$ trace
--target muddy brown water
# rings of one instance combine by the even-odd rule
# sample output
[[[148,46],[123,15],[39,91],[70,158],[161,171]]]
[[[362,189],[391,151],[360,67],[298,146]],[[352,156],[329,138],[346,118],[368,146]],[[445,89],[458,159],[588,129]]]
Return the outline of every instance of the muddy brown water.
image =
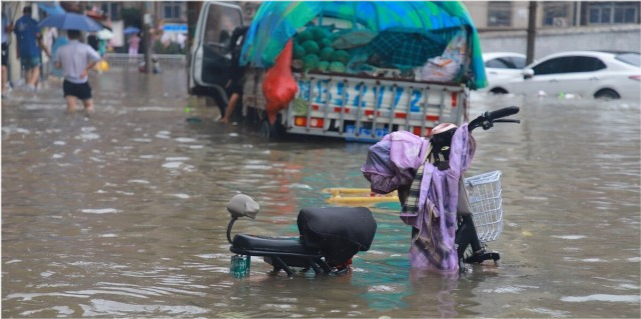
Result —
[[[355,257],[352,272],[343,276],[270,274],[270,266],[254,257],[250,275],[240,280],[228,275],[231,255],[225,234],[229,216],[224,207],[230,197],[239,192],[249,194],[262,205],[257,220],[236,222],[235,231],[264,235],[295,236],[297,210],[307,206],[330,206],[321,190],[330,187],[369,187],[359,171],[370,145],[331,140],[291,137],[283,141],[265,143],[250,127],[215,124],[212,109],[197,108],[189,115],[183,109],[188,104],[182,71],[151,76],[115,69],[92,79],[98,112],[89,119],[80,114],[65,116],[63,95],[54,83],[35,95],[17,92],[2,104],[2,317],[368,317],[416,318],[435,317],[640,317],[640,109],[638,101],[609,101],[541,99],[514,96],[494,97],[475,95],[471,115],[509,105],[520,105],[522,125],[500,125],[489,131],[475,131],[479,149],[468,175],[499,169],[503,172],[504,230],[499,240],[488,244],[503,257],[498,265],[473,266],[471,272],[452,278],[410,269],[408,260],[409,230],[398,218],[396,203],[372,206],[379,227],[371,250]],[[185,121],[194,116],[200,121]]]

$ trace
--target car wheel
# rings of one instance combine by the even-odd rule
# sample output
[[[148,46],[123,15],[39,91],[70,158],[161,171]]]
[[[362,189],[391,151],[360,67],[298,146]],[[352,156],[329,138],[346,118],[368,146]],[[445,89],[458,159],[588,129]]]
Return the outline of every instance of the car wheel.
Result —
[[[492,88],[490,91],[490,93],[495,94],[507,94],[508,92],[508,91],[502,88]]]
[[[620,99],[620,95],[615,91],[611,89],[603,89],[594,94],[594,98],[597,99],[609,100],[616,99]]]

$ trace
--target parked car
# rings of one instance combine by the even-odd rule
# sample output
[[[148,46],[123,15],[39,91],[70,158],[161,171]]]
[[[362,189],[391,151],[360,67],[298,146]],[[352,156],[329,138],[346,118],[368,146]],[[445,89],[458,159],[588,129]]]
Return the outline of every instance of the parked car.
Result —
[[[608,99],[624,99],[641,100],[640,86],[641,78],[641,55],[637,52],[591,51],[570,51],[549,55],[524,68],[520,74],[501,82],[489,83],[488,91],[495,93],[536,94],[543,92],[548,95],[558,95],[570,93],[582,97],[590,97]]]
[[[505,80],[520,76],[522,76],[522,70],[526,65],[526,55],[512,52],[493,52],[489,53],[483,53],[483,59],[489,86],[488,88],[482,89],[487,92],[489,87],[498,87]],[[498,94],[503,92],[494,92]]]

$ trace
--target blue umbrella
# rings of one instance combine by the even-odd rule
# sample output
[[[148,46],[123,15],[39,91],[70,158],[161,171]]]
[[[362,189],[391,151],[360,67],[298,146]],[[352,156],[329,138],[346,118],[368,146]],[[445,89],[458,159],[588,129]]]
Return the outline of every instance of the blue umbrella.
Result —
[[[125,28],[123,32],[125,33],[123,34],[139,33],[140,31],[140,29],[132,26],[129,26]]]
[[[84,15],[73,13],[66,13],[64,14],[57,14],[49,16],[41,21],[38,25],[38,27],[54,27],[59,29],[68,30],[73,30],[88,31],[90,32],[102,30],[104,27],[94,20]]]
[[[49,15],[59,14],[63,14],[67,12],[60,6],[60,5],[57,1],[55,2],[50,2],[40,1],[38,2],[37,3],[38,7],[44,11]]]

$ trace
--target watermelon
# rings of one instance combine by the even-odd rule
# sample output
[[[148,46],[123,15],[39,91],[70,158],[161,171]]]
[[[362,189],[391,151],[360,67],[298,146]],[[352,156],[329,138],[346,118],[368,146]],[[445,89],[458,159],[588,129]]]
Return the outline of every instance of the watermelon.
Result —
[[[317,69],[320,71],[324,72],[328,70],[330,63],[331,62],[326,61],[322,61],[318,63],[318,65]]]
[[[308,71],[309,70],[313,70],[317,68],[319,61],[320,63],[320,59],[317,55],[313,54],[309,54],[302,58],[304,69],[304,70]]]
[[[323,38],[325,39],[321,39],[319,43],[318,41],[320,47],[323,48],[332,47],[332,40],[329,38]]]
[[[330,35],[330,31],[327,28],[318,26],[316,27],[311,27],[307,29],[310,30],[313,35],[313,39],[317,41],[319,41],[323,39],[328,37]]]
[[[336,50],[332,55],[332,61],[336,62],[340,62],[344,64],[347,64],[349,60],[350,57],[348,52],[344,50]]]
[[[331,72],[341,73],[345,73],[346,71],[346,65],[340,62],[331,62],[331,63],[328,70]]]
[[[313,40],[314,36],[312,32],[308,29],[301,32],[300,31],[296,37],[296,41],[300,44],[304,43],[304,42],[309,40]]]
[[[306,52],[304,48],[300,45],[296,43],[294,43],[293,50],[293,55],[294,59],[299,59],[305,56],[306,54]]]
[[[320,52],[320,59],[324,61],[328,61],[331,62],[334,51],[335,50],[331,47],[324,47]]]
[[[311,40],[304,41],[301,45],[307,54],[318,54],[320,50],[320,49],[318,45],[315,41]]]

